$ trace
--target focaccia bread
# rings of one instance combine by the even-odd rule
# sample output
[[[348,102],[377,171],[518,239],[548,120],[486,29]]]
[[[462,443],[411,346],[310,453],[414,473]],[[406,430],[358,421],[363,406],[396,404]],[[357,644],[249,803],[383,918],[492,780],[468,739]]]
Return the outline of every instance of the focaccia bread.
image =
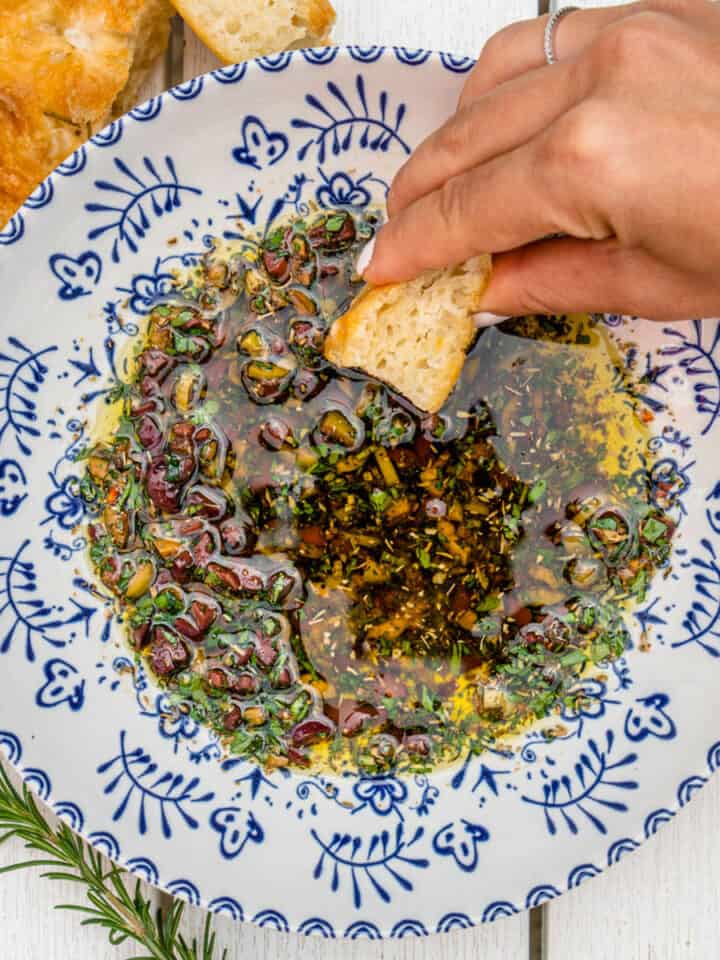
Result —
[[[337,366],[359,369],[386,383],[409,399],[420,410],[437,413],[450,395],[463,367],[467,350],[474,339],[476,327],[472,316],[480,310],[481,297],[489,281],[491,270],[491,257],[483,254],[456,267],[426,271],[417,279],[405,283],[366,288],[355,300],[347,313],[335,321],[325,342],[324,356]]]
[[[173,0],[175,7],[197,36],[225,63],[232,63],[277,51],[325,44],[335,20],[335,11],[329,0]]]
[[[173,10],[168,0],[2,0],[0,7],[0,224],[4,224],[39,182],[74,149],[113,118],[131,106],[138,89],[153,60],[167,47],[169,23]]]

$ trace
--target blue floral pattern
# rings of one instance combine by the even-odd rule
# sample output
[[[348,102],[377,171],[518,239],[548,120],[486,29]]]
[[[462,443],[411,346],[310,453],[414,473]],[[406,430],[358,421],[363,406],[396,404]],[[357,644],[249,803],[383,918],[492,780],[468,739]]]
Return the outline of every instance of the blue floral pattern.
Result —
[[[253,115],[248,115],[243,122],[241,133],[242,141],[240,146],[233,148],[232,155],[237,163],[251,167],[257,170],[272,166],[280,161],[288,151],[289,145],[288,137],[281,131],[270,132],[259,118]]]
[[[122,372],[132,341],[155,300],[167,294],[176,271],[194,267],[218,234],[231,241],[251,226],[261,234],[286,212],[307,215],[314,207],[364,209],[382,201],[398,164],[451,106],[472,59],[397,48],[357,47],[287,53],[214,71],[142,105],[92,138],[42,183],[0,235],[11,293],[28,308],[11,311],[0,348],[0,655],[15,678],[0,706],[0,745],[31,787],[89,842],[143,878],[210,910],[273,929],[352,939],[404,938],[463,929],[541,904],[587,881],[670,821],[720,765],[720,743],[708,744],[712,699],[689,694],[674,669],[683,657],[704,691],[714,690],[720,647],[720,487],[714,467],[720,416],[720,326],[712,320],[665,328],[618,316],[603,318],[653,420],[653,468],[640,479],[680,526],[675,562],[633,621],[634,648],[603,672],[580,681],[582,700],[515,742],[463,759],[450,770],[412,778],[270,775],[240,758],[224,758],[220,745],[113,645],[120,632],[108,597],[87,579],[75,458],[86,444],[87,426]],[[257,112],[219,125],[217,151],[186,137],[179,148],[175,129],[236,101],[237,84]],[[45,729],[48,717],[69,747],[75,747],[85,793],[65,757],[32,731]],[[524,848],[541,850],[548,866],[532,887],[523,880]],[[290,857],[297,897],[265,883]],[[40,264],[36,286],[14,289],[29,257]],[[288,91],[286,72],[301,86],[265,105],[264,84]],[[651,788],[657,768],[664,770],[667,789]],[[684,400],[682,419],[671,419],[674,398]],[[435,105],[436,88],[450,90],[446,104]],[[180,870],[176,850],[189,850]]]

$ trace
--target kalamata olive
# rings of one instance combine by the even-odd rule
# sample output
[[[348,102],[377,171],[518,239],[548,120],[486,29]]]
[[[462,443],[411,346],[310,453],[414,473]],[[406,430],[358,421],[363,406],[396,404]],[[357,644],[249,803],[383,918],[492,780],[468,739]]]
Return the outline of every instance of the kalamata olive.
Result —
[[[192,599],[190,603],[190,612],[193,618],[200,628],[205,632],[213,624],[218,617],[220,612],[219,606],[211,600]]]
[[[180,487],[175,483],[170,483],[167,478],[168,467],[164,457],[158,457],[151,462],[147,477],[147,489],[149,497],[160,510],[173,513],[179,511],[180,501]]]
[[[280,670],[274,683],[274,687],[277,689],[287,689],[293,684],[293,676],[291,670],[286,666]]]
[[[155,412],[158,407],[158,402],[157,398],[153,398],[144,400],[139,400],[135,398],[131,401],[131,415],[134,417],[142,416],[143,414]]]
[[[140,384],[140,390],[143,397],[150,397],[156,395],[160,389],[160,385],[159,381],[148,375],[142,377]]]
[[[196,484],[187,489],[184,502],[184,508],[191,516],[200,516],[215,521],[222,519],[228,511],[228,501],[225,494],[217,488],[201,484]]]
[[[264,584],[262,574],[256,569],[237,560],[230,560],[229,564],[238,577],[239,589],[253,593],[257,592],[262,589]]]
[[[308,319],[295,321],[290,327],[289,334],[289,340],[290,344],[303,348],[308,348],[314,350],[319,349],[322,345],[322,333],[316,325]]]
[[[302,750],[292,746],[288,746],[288,758],[290,762],[300,767],[308,767],[310,764],[310,760],[306,753]]]
[[[327,718],[323,716],[314,716],[316,717],[306,719],[295,726],[291,732],[292,741],[293,745],[297,747],[306,746],[328,738],[332,736],[335,730],[335,725]]]
[[[298,399],[307,400],[314,397],[323,385],[324,381],[310,370],[306,368],[302,368],[297,372],[293,381],[293,393]]]
[[[157,379],[161,373],[167,373],[170,368],[174,365],[174,360],[162,351],[155,349],[148,349],[143,352],[140,357],[140,361],[145,371],[153,378]]]
[[[190,603],[189,610],[183,615],[176,618],[175,623],[175,628],[186,637],[196,640],[203,636],[219,616],[219,607],[212,600],[202,601],[194,598]]]
[[[372,431],[373,439],[377,442],[392,448],[405,444],[412,443],[415,436],[416,428],[415,423],[411,417],[402,411],[394,410],[374,422]]]
[[[136,433],[141,444],[147,449],[151,449],[156,447],[162,442],[163,438],[162,430],[156,418],[149,414],[145,414],[141,418],[136,428]]]
[[[221,668],[210,668],[206,674],[206,682],[213,690],[224,691],[227,687],[227,675]]]
[[[193,557],[189,550],[183,549],[174,558],[171,565],[171,571],[176,580],[180,582],[184,582],[189,579],[190,573],[194,565]]]
[[[159,676],[167,676],[186,666],[190,659],[189,653],[181,639],[163,627],[155,627],[153,634],[153,641],[150,651],[150,658],[153,671]]]
[[[250,518],[238,514],[234,517],[224,520],[220,526],[220,532],[224,549],[230,556],[238,556],[251,550],[254,542],[254,538]]]
[[[355,225],[351,216],[345,212],[337,213],[331,212],[309,230],[308,237],[312,246],[319,249],[323,253],[336,253],[345,250],[354,242],[356,235]]]
[[[431,750],[431,742],[429,737],[425,734],[412,734],[404,736],[403,745],[405,749],[411,755],[423,757],[429,757]]]
[[[222,564],[213,562],[208,565],[208,569],[230,589],[234,592],[241,592],[258,593],[263,587],[263,578],[256,570],[228,559]]]
[[[270,575],[267,585],[267,592],[270,603],[276,606],[281,606],[286,609],[293,609],[301,602],[302,594],[302,581],[296,569],[287,563],[282,569]]]
[[[168,444],[171,450],[177,454],[191,455],[193,451],[193,436],[195,432],[195,426],[192,422],[186,421],[175,422],[171,428],[169,433]]]
[[[232,692],[242,697],[253,695],[259,692],[261,685],[260,679],[256,676],[250,673],[244,673],[237,676],[233,676],[229,678],[228,684]]]
[[[278,252],[266,250],[263,254],[263,264],[267,272],[274,282],[282,285],[287,282],[290,277],[290,268],[289,257],[285,251]]]
[[[286,445],[292,445],[293,438],[291,429],[287,422],[279,417],[273,416],[267,419],[260,427],[259,432],[259,438],[262,444],[267,448],[273,450],[280,450]]]
[[[222,584],[233,592],[239,591],[239,580],[236,574],[231,570],[217,563],[210,563],[207,570]]]
[[[437,442],[446,444],[463,438],[468,430],[469,420],[447,414],[432,414],[422,418],[421,425],[423,436],[431,443]]]
[[[295,321],[290,327],[289,336],[289,342],[292,349],[301,359],[304,364],[309,367],[317,367],[323,365],[322,349],[326,331],[319,325],[317,318],[309,318]]]
[[[89,538],[93,543],[105,535],[105,529],[100,523],[96,523],[89,524],[87,529]]]
[[[136,649],[139,649],[143,647],[149,638],[150,628],[149,622],[144,622],[133,629],[133,644]]]
[[[278,652],[274,645],[266,638],[260,638],[255,647],[255,656],[258,662],[263,669],[270,669],[278,659]]]
[[[325,279],[329,277],[337,276],[339,273],[339,267],[335,265],[331,264],[323,264],[320,269],[320,278]]]
[[[223,725],[224,729],[230,732],[236,729],[240,724],[242,720],[242,711],[239,707],[235,706],[223,717]]]
[[[210,557],[216,553],[216,544],[210,532],[206,530],[197,540],[193,546],[192,553],[194,564],[199,567],[205,567]]]
[[[343,702],[340,709],[338,722],[340,731],[344,737],[353,737],[360,733],[367,721],[378,715],[377,712],[372,706],[365,704],[358,704],[355,702],[352,701],[348,702]]]
[[[251,659],[254,647],[248,646],[243,646],[233,645],[232,649],[224,656],[223,661],[225,664],[234,668],[239,667],[246,666]]]

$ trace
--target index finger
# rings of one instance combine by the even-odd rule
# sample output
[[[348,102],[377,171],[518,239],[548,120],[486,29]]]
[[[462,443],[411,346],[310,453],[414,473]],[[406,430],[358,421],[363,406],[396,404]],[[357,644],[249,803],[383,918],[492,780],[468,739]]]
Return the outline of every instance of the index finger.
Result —
[[[565,135],[578,120],[573,110],[540,136],[510,152],[450,179],[439,189],[416,200],[385,224],[377,235],[371,261],[362,276],[375,285],[412,279],[427,269],[460,263],[482,252],[498,253],[520,247],[553,234],[568,234],[579,239],[602,239],[612,235],[613,230],[596,208],[592,189],[582,171],[571,172],[556,144],[566,142]]]

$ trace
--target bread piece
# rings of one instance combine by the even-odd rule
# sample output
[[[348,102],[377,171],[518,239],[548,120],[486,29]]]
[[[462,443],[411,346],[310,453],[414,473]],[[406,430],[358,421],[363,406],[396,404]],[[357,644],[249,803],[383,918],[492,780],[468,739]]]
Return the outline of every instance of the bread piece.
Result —
[[[173,9],[167,0],[4,0],[0,3],[0,220],[3,224],[40,181],[75,148],[131,104],[123,95],[127,89],[135,93],[153,59],[166,48]]]
[[[405,396],[419,409],[434,413],[440,409],[452,391],[464,365],[466,353],[475,335],[474,314],[479,311],[481,298],[490,278],[491,257],[484,255],[476,257],[457,267],[427,271],[418,278],[406,283],[366,288],[355,300],[347,313],[335,321],[325,342],[324,356],[337,366],[357,368],[386,383]]]
[[[325,44],[335,20],[335,12],[329,0],[173,0],[175,7],[195,33],[222,62],[233,63],[278,51]]]

